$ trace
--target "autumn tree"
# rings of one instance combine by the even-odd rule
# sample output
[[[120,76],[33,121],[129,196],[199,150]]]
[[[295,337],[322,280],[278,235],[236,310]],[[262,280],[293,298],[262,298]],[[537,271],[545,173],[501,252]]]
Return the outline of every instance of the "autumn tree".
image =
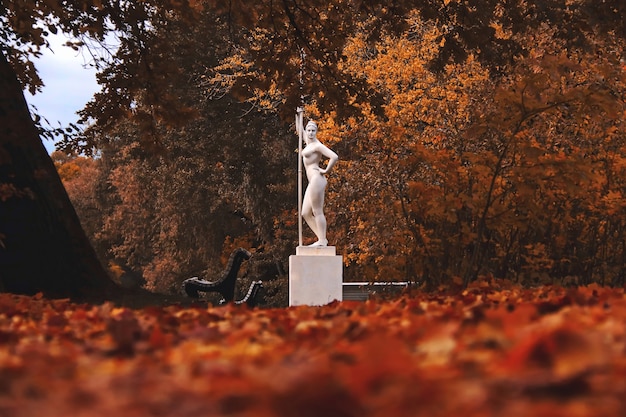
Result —
[[[428,65],[446,44],[440,26],[428,24],[417,14],[411,29],[401,36],[392,35],[371,46],[358,37],[351,39],[346,50],[347,68],[364,76],[383,95],[382,115],[374,112],[367,102],[362,108],[362,116],[350,119],[342,126],[327,123],[348,156],[335,196],[328,201],[350,201],[349,205],[335,207],[342,224],[350,261],[359,269],[359,275],[378,279],[411,278],[417,276],[434,287],[439,283],[454,281],[466,285],[480,275],[514,278],[529,284],[557,279],[581,282],[623,280],[621,223],[613,217],[615,206],[605,212],[608,193],[606,186],[620,176],[609,168],[622,155],[624,74],[618,51],[623,50],[623,41],[596,35],[584,47],[574,48],[548,24],[531,33],[502,32],[497,23],[498,36],[513,38],[525,53],[497,73],[471,54],[462,62],[448,64],[441,70]]]
[[[295,166],[294,135],[284,129],[276,116],[261,111],[251,103],[240,103],[223,89],[209,82],[210,69],[226,57],[231,47],[227,25],[222,17],[208,14],[203,18],[206,24],[191,31],[183,22],[169,21],[164,26],[155,26],[149,48],[164,42],[179,46],[169,56],[169,66],[177,69],[169,74],[167,85],[162,85],[161,94],[179,98],[182,105],[193,109],[193,118],[180,126],[168,125],[158,118],[144,126],[141,114],[150,111],[140,99],[144,93],[137,89],[135,111],[108,123],[95,123],[75,143],[65,142],[64,146],[85,145],[84,152],[97,147],[100,172],[97,188],[102,205],[100,227],[89,234],[106,265],[121,266],[144,278],[146,288],[160,292],[179,292],[181,281],[192,276],[213,279],[220,274],[231,251],[239,245],[255,252],[251,275],[266,280],[281,274],[275,258],[286,257],[289,240],[276,239],[275,215],[288,209],[295,216],[293,190],[296,178],[288,172]],[[124,82],[125,66],[111,67],[107,71],[109,83]],[[83,112],[86,116],[96,109],[106,107],[107,95],[99,93]],[[185,44],[196,38],[213,40],[190,50]],[[76,195],[76,204],[80,206],[81,195]],[[285,233],[296,234],[292,228]],[[276,272],[268,275],[267,268]]]
[[[50,154],[66,190],[79,217],[83,228],[88,236],[92,236],[101,228],[103,203],[99,197],[100,190],[98,186],[101,182],[102,160],[84,156],[73,154],[68,155],[60,151],[56,151]]]
[[[112,31],[140,43],[147,22],[156,19],[164,19],[179,10],[190,17],[192,10],[186,2],[151,1],[147,2],[87,1],[16,2],[8,1],[0,4],[0,43],[2,51],[0,58],[0,156],[0,185],[2,189],[0,224],[1,243],[0,256],[2,265],[1,282],[4,290],[29,293],[40,291],[58,295],[78,294],[87,289],[100,291],[109,287],[109,282],[80,226],[78,219],[51,160],[41,142],[38,131],[30,115],[23,94],[24,88],[35,92],[43,86],[32,61],[47,44],[46,37],[48,33],[66,32],[77,38],[85,36],[101,40],[107,32]]]
[[[590,32],[599,34],[609,32],[622,39],[626,36],[622,22],[626,11],[624,4],[618,0],[608,0],[599,5],[593,0],[562,1],[556,0],[521,2],[505,2],[501,0],[427,1],[361,1],[335,0],[330,2],[317,0],[276,2],[268,0],[254,2],[236,1],[231,2],[205,1],[206,6],[225,13],[234,29],[233,36],[245,61],[254,70],[241,73],[233,82],[232,90],[239,98],[246,99],[260,92],[279,90],[283,100],[282,114],[290,121],[294,107],[301,104],[301,96],[328,111],[336,110],[340,118],[355,111],[354,103],[368,103],[376,109],[385,100],[360,75],[344,70],[346,57],[343,50],[349,38],[360,32],[370,46],[387,34],[398,34],[407,31],[410,23],[406,18],[412,12],[417,12],[425,22],[436,26],[441,30],[437,41],[441,46],[429,61],[429,67],[437,73],[450,63],[461,63],[470,55],[497,74],[518,57],[528,53],[520,37],[502,36],[503,33],[521,34],[532,33],[544,24],[553,28],[555,38],[563,40],[566,47],[575,46],[586,48],[593,42],[588,36]]]

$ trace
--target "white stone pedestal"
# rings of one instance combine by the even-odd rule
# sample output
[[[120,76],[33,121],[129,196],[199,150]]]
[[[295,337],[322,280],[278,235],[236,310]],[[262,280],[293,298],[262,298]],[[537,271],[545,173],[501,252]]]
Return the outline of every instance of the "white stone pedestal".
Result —
[[[318,306],[327,304],[335,300],[342,301],[342,281],[343,263],[342,256],[338,256],[334,246],[317,247],[300,246],[296,247],[296,255],[289,256],[289,306],[303,305]]]

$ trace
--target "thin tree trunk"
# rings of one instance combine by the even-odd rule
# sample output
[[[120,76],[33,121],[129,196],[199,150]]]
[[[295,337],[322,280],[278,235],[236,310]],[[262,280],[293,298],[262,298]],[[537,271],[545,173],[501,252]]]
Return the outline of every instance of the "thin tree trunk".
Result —
[[[19,81],[4,55],[0,50],[0,291],[27,294],[42,292],[49,296],[60,297],[99,294],[105,297],[116,288],[100,264],[81,226],[77,215],[31,118]]]

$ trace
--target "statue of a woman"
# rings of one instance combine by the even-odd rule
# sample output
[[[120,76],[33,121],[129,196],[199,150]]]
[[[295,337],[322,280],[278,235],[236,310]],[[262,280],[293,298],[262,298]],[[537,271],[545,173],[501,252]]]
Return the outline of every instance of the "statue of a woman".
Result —
[[[310,121],[306,124],[304,135],[306,146],[302,151],[302,158],[308,181],[308,185],[305,192],[302,204],[302,215],[306,222],[316,235],[318,240],[309,246],[327,246],[328,242],[326,236],[327,222],[323,212],[324,196],[327,181],[324,175],[330,172],[332,168],[338,160],[338,155],[320,142],[317,137],[317,123]],[[319,167],[323,157],[330,159],[325,168]]]

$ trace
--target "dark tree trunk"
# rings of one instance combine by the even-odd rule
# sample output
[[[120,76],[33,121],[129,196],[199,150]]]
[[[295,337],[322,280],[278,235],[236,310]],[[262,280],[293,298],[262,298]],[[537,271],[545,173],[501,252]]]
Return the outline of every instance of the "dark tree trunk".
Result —
[[[0,291],[27,294],[40,292],[53,297],[77,297],[98,294],[104,298],[116,289],[114,283],[108,278],[82,228],[77,215],[32,120],[19,82],[14,71],[0,50]]]

